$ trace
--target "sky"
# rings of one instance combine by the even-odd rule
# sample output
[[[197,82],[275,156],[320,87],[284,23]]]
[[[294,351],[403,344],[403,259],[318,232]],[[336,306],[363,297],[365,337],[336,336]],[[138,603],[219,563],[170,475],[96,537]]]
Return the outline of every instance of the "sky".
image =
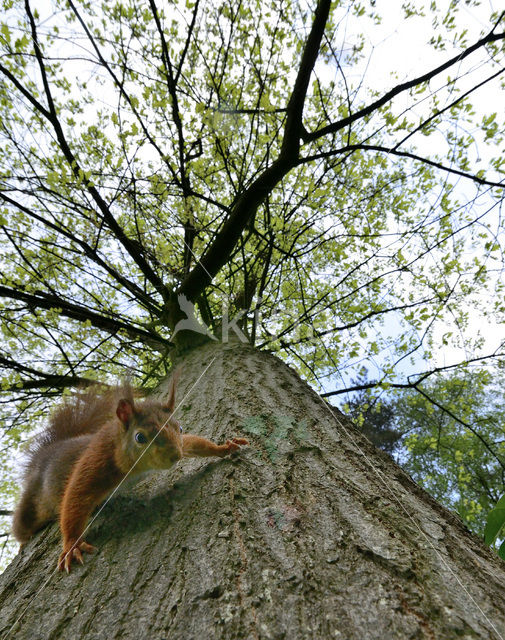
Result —
[[[390,0],[377,6],[383,19],[380,25],[367,18],[346,15],[338,29],[338,35],[351,47],[356,33],[365,34],[364,57],[360,66],[352,68],[352,76],[348,74],[347,79],[376,89],[382,93],[400,83],[420,75],[444,62],[456,53],[456,48],[437,51],[428,43],[433,31],[431,23],[432,17],[428,10],[426,17],[412,17],[405,21],[402,10],[403,1]],[[481,38],[481,32],[489,23],[489,16],[492,11],[504,10],[499,3],[486,1],[477,6],[469,6],[464,2],[458,2],[459,12],[457,24],[468,30],[467,40],[471,43]],[[483,316],[478,310],[472,309],[464,336],[482,335],[483,340],[482,351],[489,353],[498,350],[505,341],[505,326]],[[472,95],[471,100],[478,116],[495,112],[505,114],[505,92],[499,83],[503,81],[503,75]],[[440,348],[434,350],[430,364],[434,367],[451,365],[476,354],[455,345],[442,343],[446,327],[440,326],[434,334]],[[430,88],[436,90],[446,79],[448,75],[466,74],[461,85],[463,92],[483,79],[481,68],[484,61],[476,55],[430,83]],[[481,133],[475,130],[475,142],[470,151],[474,170],[488,168],[488,160],[498,150],[483,144]],[[433,145],[437,138],[442,150],[446,143],[446,132],[442,130],[434,137],[414,136],[411,141],[421,153],[429,154],[433,152]],[[463,200],[473,197],[474,185],[463,179],[455,181],[453,196]],[[414,356],[414,362],[406,358],[397,370],[407,375],[425,370],[427,365]],[[492,303],[497,278],[489,275],[489,286],[480,293],[480,308],[485,309]],[[400,329],[397,318],[390,314],[381,334],[390,336],[392,341]],[[372,358],[367,364],[370,368],[370,377],[378,376],[388,354],[384,352],[375,359],[375,371]],[[492,215],[498,231],[501,224],[501,210],[496,206]],[[422,102],[413,110],[421,117],[426,113],[426,104]],[[492,200],[483,198],[478,206],[482,208],[493,206]],[[341,380],[333,380],[326,391],[341,385]],[[344,379],[349,380],[355,367],[352,363]],[[451,100],[454,96],[447,92],[442,94],[442,100]],[[449,2],[436,2],[439,8],[449,7]],[[504,179],[497,174],[491,178]],[[503,228],[500,237],[503,243]],[[396,74],[393,79],[391,72]]]

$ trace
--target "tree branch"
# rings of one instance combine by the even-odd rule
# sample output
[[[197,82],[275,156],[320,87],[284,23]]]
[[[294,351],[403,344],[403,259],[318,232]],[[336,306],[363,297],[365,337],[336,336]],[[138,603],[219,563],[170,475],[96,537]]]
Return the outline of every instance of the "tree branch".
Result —
[[[416,86],[432,79],[455,64],[459,63],[480,48],[490,43],[505,39],[505,33],[494,34],[494,30],[505,14],[502,13],[493,30],[488,34],[463,51],[436,68],[424,74],[404,83],[398,85],[385,94],[380,98],[367,106],[339,121],[328,125],[316,131],[305,133],[302,137],[304,142],[311,142],[316,140],[329,134],[335,133],[348,126],[354,122],[369,115],[390,101],[398,95]]]
[[[12,386],[1,390],[12,392],[32,389],[49,388],[62,388],[82,386],[90,386],[98,383],[96,381],[86,377],[66,375],[49,374],[0,355],[0,367],[16,371],[27,375],[40,377],[38,381],[33,379],[21,381]]]
[[[141,289],[137,285],[126,278],[101,258],[96,251],[86,242],[77,237],[59,225],[53,223],[49,220],[11,198],[0,191],[0,197],[7,203],[22,211],[27,215],[40,222],[57,233],[62,235],[72,242],[76,243],[82,250],[84,255],[101,267],[113,278],[135,296],[137,300],[153,313],[159,314],[161,310],[159,306]]]
[[[310,33],[306,41],[294,87],[287,106],[287,117],[281,151],[281,156],[285,154],[292,154],[298,156],[300,139],[305,134],[302,119],[305,100],[310,79],[318,56],[322,38],[331,7],[331,0],[320,0],[316,9],[314,19]]]
[[[50,118],[50,113],[19,81],[4,65],[0,64],[0,70],[12,83],[30,103],[34,106],[36,110],[43,114],[46,118]]]
[[[155,21],[162,48],[162,60],[165,71],[167,85],[171,100],[172,106],[172,116],[177,131],[179,158],[179,169],[181,173],[181,182],[183,193],[183,197],[187,198],[189,188],[189,184],[185,169],[184,138],[182,123],[179,110],[175,79],[172,65],[166,40],[160,20],[156,4],[154,0],[149,0],[151,11]]]
[[[404,310],[416,307],[433,302],[438,299],[435,295],[433,297],[420,300],[413,302],[368,312],[361,317],[347,324],[320,331],[315,330],[316,338],[321,338],[327,335],[335,332],[348,330],[356,327],[372,318],[396,311]],[[268,344],[273,341],[279,340],[293,329],[305,322],[310,322],[313,327],[313,321],[317,314],[321,313],[321,309],[317,309],[311,318],[310,312],[313,308],[312,306],[302,314],[279,333],[266,340],[257,347],[262,349]],[[312,340],[313,338],[309,336],[292,342],[282,341],[282,346],[288,346],[292,347]],[[331,308],[331,303],[324,308],[324,310]]]
[[[413,388],[419,393],[428,401],[448,415],[454,420],[471,432],[474,436],[480,440],[483,445],[496,460],[502,469],[505,470],[505,464],[502,460],[477,430],[470,424],[464,421],[457,416],[449,409],[430,396],[416,385]]]
[[[83,183],[97,205],[106,223],[148,280],[160,294],[164,300],[168,299],[170,292],[139,251],[136,244],[129,239],[110,211],[109,207],[96,188],[87,177],[70,148],[57,115],[57,111],[53,100],[39,43],[35,21],[30,7],[29,0],[25,0],[25,9],[29,19],[35,54],[39,67],[48,103],[49,111],[42,111],[43,115],[48,119],[54,129],[59,146],[73,173],[79,182]]]
[[[441,367],[437,367],[421,374],[414,374],[408,377],[408,383],[387,383],[387,388],[402,389],[416,389],[416,386],[431,376],[441,372],[479,362],[496,358],[501,358],[505,357],[505,353],[495,353],[488,355],[469,359],[454,365],[449,365]],[[344,388],[333,391],[319,394],[324,398],[356,391],[368,390],[375,388],[382,388],[382,382],[380,380]],[[414,375],[419,376],[413,381],[410,380]]]
[[[331,4],[331,0],[319,0],[310,34],[306,42],[296,80],[288,105],[283,140],[279,157],[257,177],[249,187],[243,191],[236,201],[229,216],[211,244],[180,286],[178,293],[183,294],[193,302],[224,265],[234,249],[243,231],[259,206],[274,188],[297,164],[300,139],[303,130],[302,117],[304,103],[309,81],[319,50],[321,40],[328,17]]]
[[[13,289],[0,284],[0,297],[4,297],[23,301],[29,308],[52,309],[61,309],[61,315],[68,318],[82,322],[88,321],[95,327],[113,334],[119,331],[124,331],[136,340],[146,341],[157,349],[163,348],[172,343],[156,334],[115,319],[100,314],[82,306],[71,303],[57,296],[38,291],[33,294],[27,293],[19,289]]]
[[[200,0],[196,0],[194,5],[192,18],[187,34],[185,45],[181,55],[175,78],[174,82],[177,84],[180,76],[182,72],[182,68],[184,64],[185,59],[189,49],[189,45],[191,40],[194,29],[199,8],[199,4]]]
[[[487,186],[503,188],[505,185],[503,181],[499,182],[492,181],[480,178],[474,175],[429,159],[410,152],[400,151],[395,148],[384,147],[380,145],[371,145],[358,143],[338,149],[303,157],[298,160],[297,164],[301,165],[315,160],[333,157],[337,155],[347,154],[359,150],[370,151],[374,151],[411,159],[459,176],[467,178],[479,184]]]

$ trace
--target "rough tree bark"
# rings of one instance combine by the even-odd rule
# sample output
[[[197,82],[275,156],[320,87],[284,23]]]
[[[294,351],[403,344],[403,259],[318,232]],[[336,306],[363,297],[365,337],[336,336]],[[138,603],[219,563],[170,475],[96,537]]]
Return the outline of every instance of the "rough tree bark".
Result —
[[[59,639],[71,638],[194,639],[400,639],[501,638],[505,636],[505,573],[502,562],[451,514],[415,485],[392,460],[374,448],[339,414],[335,414],[292,370],[272,356],[242,344],[208,345],[191,353],[183,364],[180,387],[181,419],[187,429],[219,440],[231,435],[247,435],[252,445],[230,459],[182,461],[174,470],[147,475],[112,499],[94,522],[86,539],[100,548],[69,576],[55,573],[60,539],[56,525],[44,530],[19,554],[0,579],[0,638]],[[194,383],[209,364],[209,369],[193,389]]]

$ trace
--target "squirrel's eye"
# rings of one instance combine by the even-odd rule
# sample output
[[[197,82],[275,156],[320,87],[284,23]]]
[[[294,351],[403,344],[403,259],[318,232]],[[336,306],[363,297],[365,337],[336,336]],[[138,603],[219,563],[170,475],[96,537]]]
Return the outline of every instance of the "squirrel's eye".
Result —
[[[147,438],[146,437],[143,433],[139,432],[136,432],[134,438],[135,436],[135,441],[140,444],[144,444],[147,442]]]
[[[181,433],[183,432],[183,428],[182,425],[179,425],[180,434]]]

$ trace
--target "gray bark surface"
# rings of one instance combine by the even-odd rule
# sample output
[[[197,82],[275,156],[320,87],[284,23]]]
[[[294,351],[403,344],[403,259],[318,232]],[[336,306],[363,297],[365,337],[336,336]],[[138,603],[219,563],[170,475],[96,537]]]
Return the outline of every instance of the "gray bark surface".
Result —
[[[180,419],[186,431],[203,435],[221,442],[232,436],[247,436],[252,446],[227,459],[184,460],[173,469],[144,476],[114,496],[92,524],[85,538],[100,550],[67,575],[55,572],[60,542],[56,524],[43,530],[24,548],[0,578],[0,638],[55,639],[151,639],[156,640],[319,639],[505,639],[505,573],[503,563],[453,515],[420,489],[389,457],[374,448],[342,415],[333,411],[290,368],[272,356],[240,344],[210,344],[191,353],[182,364],[178,398]],[[208,364],[207,373],[193,386]]]

